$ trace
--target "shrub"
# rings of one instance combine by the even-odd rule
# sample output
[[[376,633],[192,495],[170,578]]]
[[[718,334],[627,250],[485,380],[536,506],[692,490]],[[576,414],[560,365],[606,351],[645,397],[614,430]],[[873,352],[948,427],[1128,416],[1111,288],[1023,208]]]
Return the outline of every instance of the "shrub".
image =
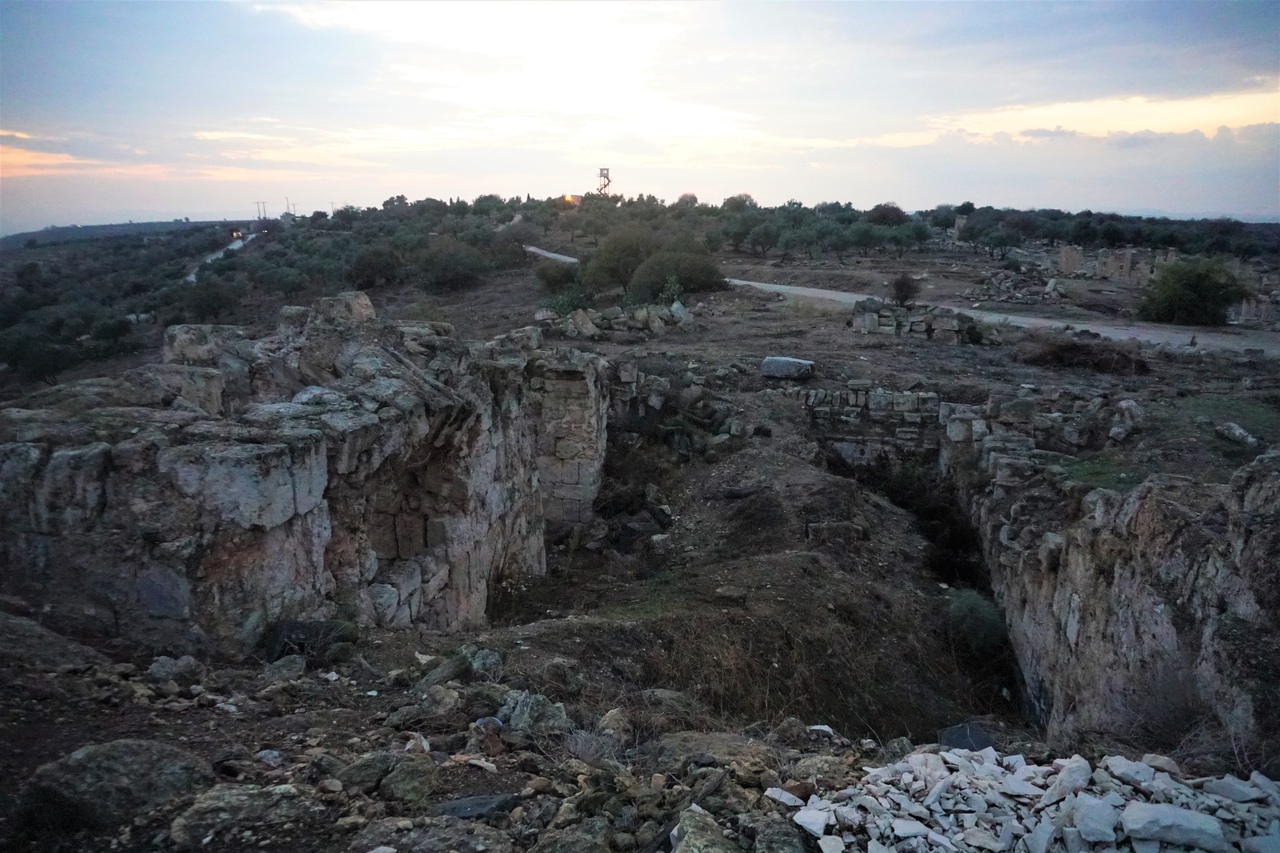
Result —
[[[450,237],[435,238],[422,259],[420,287],[430,290],[455,290],[475,286],[489,266],[480,252]]]
[[[205,284],[198,284],[187,296],[187,308],[196,321],[202,323],[221,318],[230,313],[240,305],[240,294],[234,286],[221,282],[212,282]]]
[[[903,273],[893,279],[890,285],[892,298],[895,303],[901,306],[907,305],[919,294],[920,288],[918,283],[910,275]]]
[[[547,259],[539,263],[535,269],[535,274],[545,289],[552,293],[559,293],[575,287],[579,282],[580,264],[571,264]]]
[[[1001,612],[995,602],[973,590],[961,590],[953,598],[947,610],[952,636],[962,642],[976,657],[983,659],[998,656],[1007,640],[1007,629]]]
[[[592,261],[583,270],[583,284],[587,290],[598,293],[609,289],[626,287],[641,264],[658,250],[661,244],[660,238],[647,227],[634,225],[619,229],[605,237]]]
[[[573,288],[559,292],[544,303],[544,306],[562,316],[569,314],[581,308],[588,308],[592,302],[592,296],[580,288]]]
[[[1089,369],[1101,373],[1124,375],[1147,375],[1150,371],[1149,365],[1140,355],[1135,344],[1103,340],[1078,339],[1065,335],[1049,333],[1032,333],[1015,351],[1015,358],[1022,363],[1041,366]]]
[[[401,264],[389,246],[377,245],[362,249],[354,258],[348,274],[352,282],[359,288],[371,288],[381,283],[392,284],[397,280]]]
[[[1226,321],[1228,308],[1248,295],[1247,291],[1221,263],[1208,259],[1191,259],[1165,264],[1156,274],[1146,291],[1139,307],[1139,315],[1143,320],[1199,325],[1223,325]]]
[[[668,286],[669,280],[674,278],[682,293],[693,293],[724,289],[724,278],[715,259],[708,255],[683,252],[660,252],[645,260],[635,271],[628,286],[628,297],[633,301],[647,302],[658,298]]]

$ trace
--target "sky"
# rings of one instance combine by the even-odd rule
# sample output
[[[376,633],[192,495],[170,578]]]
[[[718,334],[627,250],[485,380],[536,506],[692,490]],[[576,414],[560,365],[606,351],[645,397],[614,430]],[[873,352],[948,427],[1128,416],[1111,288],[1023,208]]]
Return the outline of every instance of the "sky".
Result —
[[[263,201],[270,217],[285,211],[286,197],[300,214],[347,204],[378,205],[388,197],[550,196],[594,190],[599,166],[611,168],[614,193],[674,199],[688,191],[711,203],[745,191],[762,203],[846,201],[861,209],[892,200],[910,211],[950,203],[1280,220],[1280,2],[1079,2],[459,3],[64,2],[0,0],[0,233],[131,220],[252,218]]]

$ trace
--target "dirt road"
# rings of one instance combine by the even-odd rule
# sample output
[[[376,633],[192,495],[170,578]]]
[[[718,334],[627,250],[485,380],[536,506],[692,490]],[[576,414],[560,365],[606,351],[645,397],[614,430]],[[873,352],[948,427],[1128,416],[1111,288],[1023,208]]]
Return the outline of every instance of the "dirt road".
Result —
[[[1071,328],[1091,331],[1110,339],[1118,340],[1133,339],[1149,343],[1186,347],[1194,337],[1197,347],[1237,351],[1260,349],[1268,355],[1280,357],[1280,335],[1262,330],[1207,330],[1203,328],[1160,324],[1130,324],[1091,321],[1070,323]],[[727,279],[732,286],[746,286],[799,298],[832,302],[850,306],[866,298],[881,298],[874,295],[733,279]],[[988,323],[1035,329],[1064,328],[1062,320],[975,310],[964,310],[967,314]]]

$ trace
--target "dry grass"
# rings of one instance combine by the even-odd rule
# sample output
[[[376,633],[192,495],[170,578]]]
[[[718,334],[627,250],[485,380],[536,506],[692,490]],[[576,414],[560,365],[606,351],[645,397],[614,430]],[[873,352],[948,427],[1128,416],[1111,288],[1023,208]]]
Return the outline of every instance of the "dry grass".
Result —
[[[1015,349],[1015,359],[1025,364],[1054,368],[1080,368],[1099,373],[1118,375],[1146,375],[1151,372],[1148,363],[1140,356],[1136,342],[1078,339],[1064,334],[1049,332],[1030,332]]]

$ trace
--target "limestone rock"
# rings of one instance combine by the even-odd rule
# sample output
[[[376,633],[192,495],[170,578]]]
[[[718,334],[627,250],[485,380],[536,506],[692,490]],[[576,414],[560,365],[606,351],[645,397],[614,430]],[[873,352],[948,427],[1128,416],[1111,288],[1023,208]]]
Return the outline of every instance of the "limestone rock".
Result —
[[[62,667],[75,667],[106,663],[106,657],[95,650],[66,638],[25,617],[16,616],[0,611],[0,645],[9,661],[16,665],[41,670],[52,671]]]
[[[111,637],[181,652],[207,647],[236,654],[251,650],[283,618],[318,624],[343,611],[357,624],[452,630],[484,623],[490,590],[500,583],[545,573],[545,521],[589,521],[602,477],[608,392],[603,359],[570,350],[544,351],[526,334],[485,343],[457,341],[441,326],[379,320],[365,294],[349,293],[318,301],[313,309],[287,308],[274,332],[257,340],[244,328],[181,325],[166,331],[165,364],[140,367],[113,378],[69,382],[0,411],[0,564],[0,593],[50,607],[48,628]],[[310,650],[272,647],[268,660]],[[141,545],[135,531],[150,531]]]
[[[806,853],[807,849],[804,832],[793,824],[779,818],[774,817],[763,822],[757,829],[756,838],[751,853]]]
[[[505,833],[481,823],[461,820],[453,817],[442,816],[433,818],[430,826],[402,830],[399,818],[387,818],[371,823],[357,834],[347,849],[351,853],[366,853],[378,849],[394,850],[398,853],[511,853],[514,849]]]
[[[1140,803],[1135,801],[1127,804],[1121,816],[1122,827],[1130,838],[1146,839],[1224,853],[1228,852],[1231,848],[1224,835],[1220,821],[1215,817],[1167,804]]]
[[[541,735],[565,734],[573,728],[565,712],[563,704],[553,702],[545,696],[527,691],[521,691],[511,694],[496,716],[514,731],[524,734]]]
[[[403,759],[382,779],[378,787],[379,793],[386,798],[411,803],[418,803],[441,789],[440,773],[435,761],[429,757],[410,756]]]
[[[1259,443],[1257,438],[1239,425],[1233,422],[1225,422],[1215,427],[1215,433],[1220,436],[1229,441],[1251,447],[1256,447]]]
[[[384,779],[404,758],[401,754],[390,752],[375,752],[366,754],[337,772],[336,777],[343,785],[345,790],[366,794],[377,788]]]
[[[183,749],[154,741],[125,739],[84,747],[54,762],[41,766],[24,785],[19,796],[19,811],[24,821],[38,834],[67,832],[83,828],[110,828],[145,813],[167,802],[206,788],[214,783],[214,774],[206,761]]]
[[[169,830],[173,840],[179,847],[198,847],[205,838],[220,832],[283,824],[299,819],[310,809],[297,788],[286,784],[267,787],[221,784],[198,796],[190,808],[174,819]]]
[[[762,376],[769,378],[801,380],[813,377],[815,365],[813,361],[787,357],[766,357],[761,364],[760,371]]]
[[[673,848],[672,853],[740,853],[737,845],[724,838],[722,829],[710,815],[699,809],[687,809],[680,814],[678,826],[674,833],[680,840]]]

